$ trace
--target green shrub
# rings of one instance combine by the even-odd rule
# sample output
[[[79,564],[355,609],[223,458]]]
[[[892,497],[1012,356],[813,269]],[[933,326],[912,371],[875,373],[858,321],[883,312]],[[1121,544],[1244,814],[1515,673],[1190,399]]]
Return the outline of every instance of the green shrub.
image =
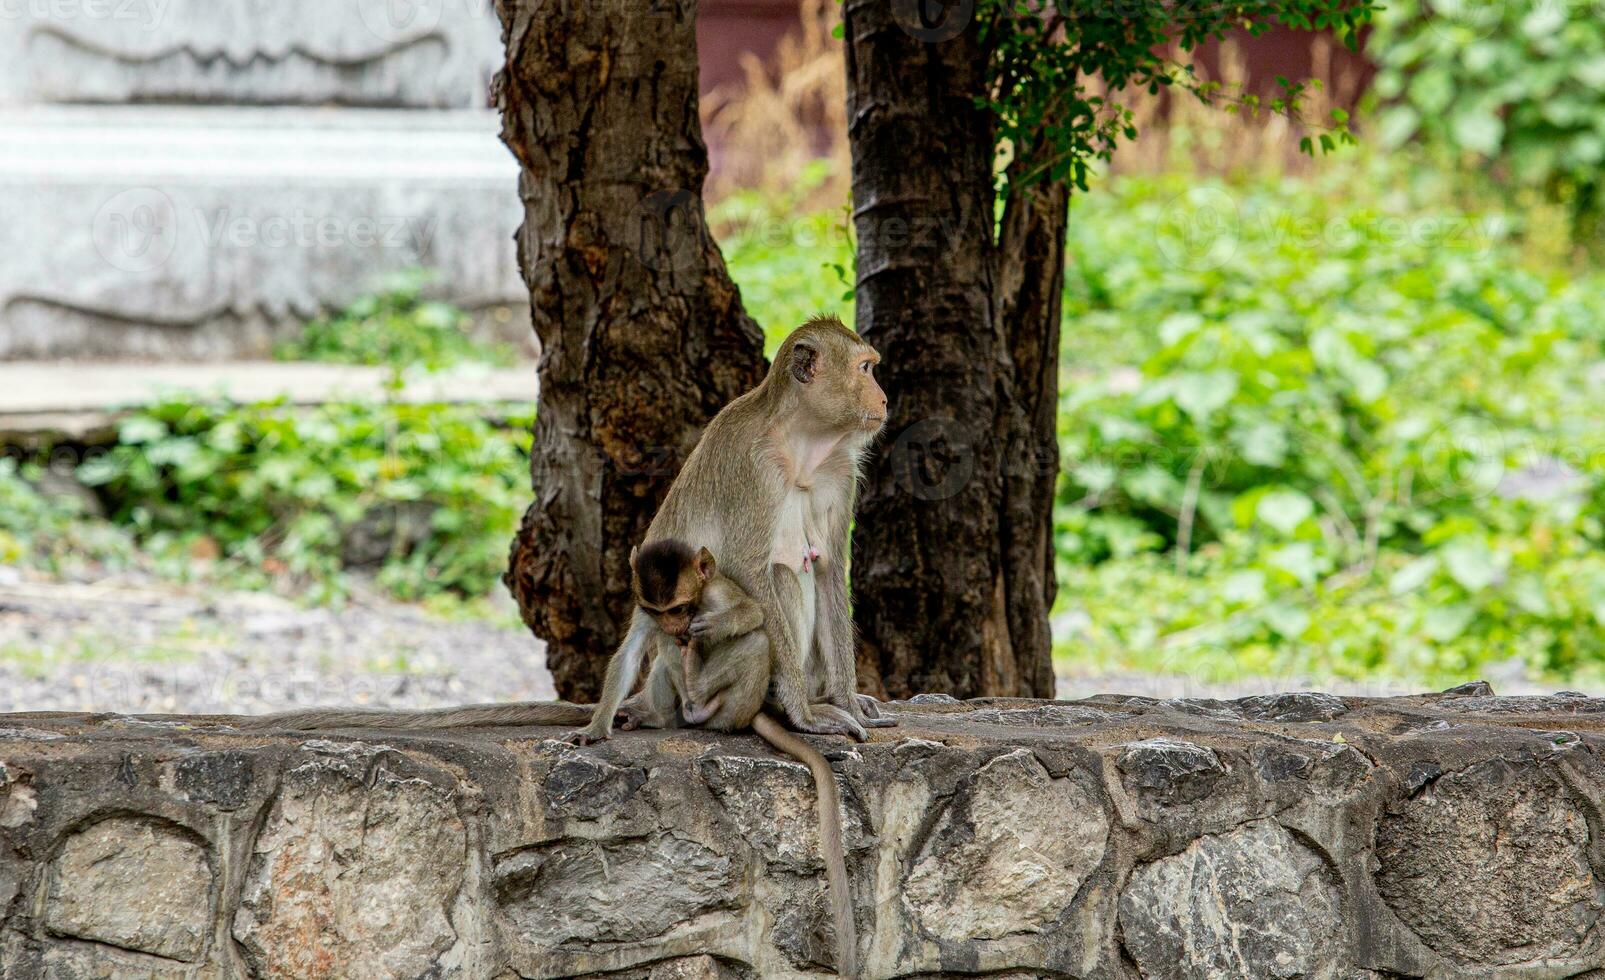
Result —
[[[1083,626],[1064,653],[1146,666],[1368,674],[1379,669],[1451,679],[1512,657],[1561,676],[1605,661],[1605,537],[1598,504],[1605,498],[1605,434],[1594,389],[1605,331],[1605,279],[1523,268],[1498,217],[1422,206],[1375,172],[1338,195],[1283,181],[1236,186],[1184,178],[1126,178],[1074,205],[1066,306],[1066,373],[1059,420],[1065,473],[1056,520],[1065,609]],[[1522,499],[1514,483],[1557,466],[1565,467],[1547,499]]]
[[[809,191],[826,175],[818,166],[803,180],[792,197],[776,199],[752,190],[732,195],[711,210],[709,220],[716,233],[731,276],[739,285],[744,306],[765,331],[768,353],[772,354],[786,335],[812,315],[826,313],[838,314],[849,326],[853,321],[853,291],[854,245],[845,211],[794,216],[792,202]]]
[[[1381,65],[1375,90],[1392,105],[1379,117],[1377,129],[1385,146],[1394,147],[1418,135],[1430,145],[1495,166],[1498,176],[1516,186],[1538,189],[1572,206],[1578,235],[1589,240],[1599,233],[1600,210],[1605,207],[1600,175],[1605,163],[1605,22],[1597,5],[1549,0],[1392,0],[1380,14],[1366,49]]]
[[[123,420],[116,447],[83,465],[78,476],[116,504],[112,517],[158,554],[181,555],[218,551],[239,574],[254,573],[259,581],[287,576],[321,598],[339,597],[345,589],[344,568],[353,563],[375,565],[380,582],[403,599],[445,592],[486,595],[503,571],[508,544],[528,495],[528,450],[532,418],[513,410],[496,420],[485,407],[336,404],[305,410],[276,403],[242,406],[197,404],[175,398]]]
[[[97,569],[128,567],[135,563],[136,549],[133,540],[121,530],[91,517],[76,500],[45,495],[35,487],[42,474],[41,463],[21,464],[15,457],[0,458],[0,564],[25,566],[67,576],[84,576]]]

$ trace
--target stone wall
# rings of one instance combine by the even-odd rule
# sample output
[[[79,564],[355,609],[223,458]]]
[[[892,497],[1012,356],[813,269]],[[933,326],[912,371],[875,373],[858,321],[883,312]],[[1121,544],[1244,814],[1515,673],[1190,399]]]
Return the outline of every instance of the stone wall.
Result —
[[[897,706],[904,725],[863,746],[823,738],[843,791],[865,975],[1157,978],[1595,977],[1604,959],[1603,702],[1575,695],[1500,699],[1473,685],[1442,695],[1372,701],[1301,693],[1222,702],[1103,697],[1077,702],[921,702]],[[6,978],[421,977],[780,977],[828,974],[829,932],[807,772],[748,738],[693,732],[632,733],[596,748],[569,748],[550,730],[254,736],[234,732],[219,719],[0,715],[0,975]]]

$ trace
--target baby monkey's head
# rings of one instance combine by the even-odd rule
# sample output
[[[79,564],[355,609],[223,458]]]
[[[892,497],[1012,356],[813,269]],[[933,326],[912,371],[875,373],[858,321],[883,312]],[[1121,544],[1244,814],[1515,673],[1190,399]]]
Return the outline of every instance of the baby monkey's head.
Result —
[[[706,548],[694,549],[683,541],[667,539],[649,543],[632,550],[630,558],[634,598],[639,607],[651,616],[664,633],[681,641],[688,639],[691,620],[697,613],[703,590],[717,572],[714,556]]]

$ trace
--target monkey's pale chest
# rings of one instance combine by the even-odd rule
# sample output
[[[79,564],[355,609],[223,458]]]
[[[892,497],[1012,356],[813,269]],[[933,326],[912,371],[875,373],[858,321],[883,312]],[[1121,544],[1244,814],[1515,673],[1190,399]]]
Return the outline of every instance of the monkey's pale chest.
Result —
[[[828,525],[819,512],[814,494],[810,490],[792,489],[783,500],[777,517],[771,550],[771,562],[792,569],[799,574],[811,573],[813,561],[827,557],[830,551],[824,538],[823,529]]]
[[[817,617],[817,578],[814,564],[827,554],[822,530],[827,524],[816,511],[816,498],[809,490],[793,489],[786,497],[780,508],[771,550],[771,563],[789,568],[797,574],[802,594],[802,608],[796,611],[798,630],[797,636],[799,651],[811,650]]]

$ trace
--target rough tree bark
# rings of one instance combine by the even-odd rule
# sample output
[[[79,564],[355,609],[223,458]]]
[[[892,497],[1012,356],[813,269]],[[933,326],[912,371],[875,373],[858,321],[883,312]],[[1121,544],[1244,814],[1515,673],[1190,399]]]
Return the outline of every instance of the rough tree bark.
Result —
[[[593,700],[628,607],[628,551],[641,538],[664,492],[708,420],[727,402],[757,382],[764,366],[762,334],[743,308],[704,220],[701,195],[708,158],[699,128],[695,0],[496,0],[508,59],[496,85],[505,142],[520,162],[525,221],[519,235],[520,264],[532,295],[534,325],[543,345],[539,412],[531,464],[535,498],[512,546],[506,581],[531,629],[547,642],[547,659],[563,698]]]
[[[845,6],[855,228],[858,235],[857,327],[885,356],[880,375],[893,407],[888,434],[868,473],[852,545],[856,619],[863,635],[859,680],[870,688],[877,674],[893,697],[936,690],[960,696],[1052,696],[1054,687],[1047,616],[1052,600],[1051,505],[1057,458],[1054,430],[1060,278],[1063,270],[1064,188],[1047,184],[1008,203],[1001,244],[994,240],[994,131],[990,115],[974,101],[985,89],[988,55],[973,25],[953,36],[904,29],[921,6],[896,0],[848,0]]]

